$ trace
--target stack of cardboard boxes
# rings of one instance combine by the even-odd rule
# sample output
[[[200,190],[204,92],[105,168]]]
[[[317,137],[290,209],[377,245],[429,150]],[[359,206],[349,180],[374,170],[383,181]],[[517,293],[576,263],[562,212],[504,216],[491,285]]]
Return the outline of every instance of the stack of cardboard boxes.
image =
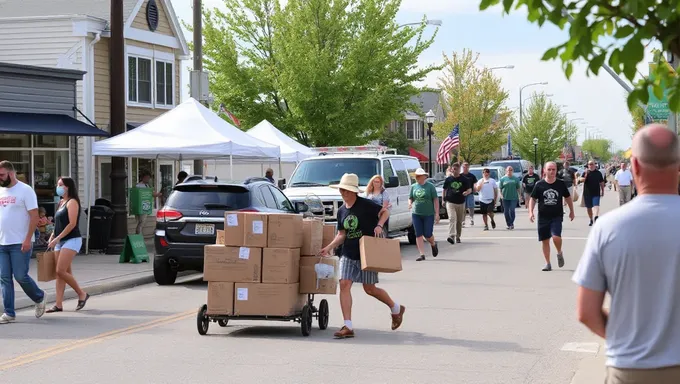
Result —
[[[300,312],[306,302],[308,293],[335,294],[337,289],[336,279],[321,280],[317,283],[314,264],[321,262],[337,266],[337,259],[316,257],[326,240],[329,244],[335,234],[333,226],[325,226],[321,220],[305,219],[299,214],[268,214],[248,212],[227,212],[225,216],[224,231],[218,231],[217,244],[204,246],[204,280],[208,281],[207,315],[249,316],[290,316]]]

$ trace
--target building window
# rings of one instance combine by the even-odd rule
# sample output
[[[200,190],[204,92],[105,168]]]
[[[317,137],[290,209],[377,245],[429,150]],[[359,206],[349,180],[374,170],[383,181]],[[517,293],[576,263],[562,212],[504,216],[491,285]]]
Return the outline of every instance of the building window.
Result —
[[[156,61],[156,104],[165,106],[169,106],[173,105],[173,76],[174,78],[173,64],[168,62],[160,61]]]
[[[412,140],[420,140],[425,137],[424,124],[421,120],[405,120],[405,131],[407,139]]]
[[[146,104],[152,104],[152,62],[150,59],[138,57],[130,56],[128,58],[128,101],[135,103]]]

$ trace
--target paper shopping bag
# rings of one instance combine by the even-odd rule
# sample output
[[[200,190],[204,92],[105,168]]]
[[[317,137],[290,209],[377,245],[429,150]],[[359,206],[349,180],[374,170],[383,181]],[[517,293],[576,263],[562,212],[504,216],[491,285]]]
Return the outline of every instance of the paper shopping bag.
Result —
[[[390,239],[368,236],[363,236],[360,240],[360,253],[362,270],[367,271],[392,273],[397,272],[402,270],[402,262],[400,248],[400,243],[398,239]]]
[[[579,196],[578,189],[576,188],[573,189],[573,194],[572,198],[573,202],[577,202],[579,198]]]
[[[56,260],[54,252],[50,251],[45,251],[47,252],[37,253],[38,277],[38,282],[47,282],[52,281],[56,279]]]

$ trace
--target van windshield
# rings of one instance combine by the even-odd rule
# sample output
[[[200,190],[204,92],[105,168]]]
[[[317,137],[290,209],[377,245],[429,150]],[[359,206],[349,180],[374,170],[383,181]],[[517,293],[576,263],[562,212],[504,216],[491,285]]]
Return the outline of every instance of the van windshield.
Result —
[[[520,173],[522,172],[519,161],[494,161],[490,163],[488,165],[501,167],[505,169],[509,166],[513,166],[513,172],[516,173]]]
[[[339,183],[340,180],[345,173],[353,173],[357,175],[359,179],[359,185],[366,186],[371,178],[380,173],[378,159],[362,158],[326,158],[303,161],[298,167],[288,183],[288,187],[326,186]]]

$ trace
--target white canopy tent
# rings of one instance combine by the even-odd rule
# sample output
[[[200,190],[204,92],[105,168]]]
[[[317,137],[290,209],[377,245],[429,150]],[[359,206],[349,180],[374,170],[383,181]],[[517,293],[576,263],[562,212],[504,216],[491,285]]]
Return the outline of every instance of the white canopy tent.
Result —
[[[286,135],[274,126],[268,120],[264,120],[246,132],[248,134],[257,139],[279,147],[281,151],[281,162],[298,162],[309,157],[318,156],[310,148],[303,145]]]

